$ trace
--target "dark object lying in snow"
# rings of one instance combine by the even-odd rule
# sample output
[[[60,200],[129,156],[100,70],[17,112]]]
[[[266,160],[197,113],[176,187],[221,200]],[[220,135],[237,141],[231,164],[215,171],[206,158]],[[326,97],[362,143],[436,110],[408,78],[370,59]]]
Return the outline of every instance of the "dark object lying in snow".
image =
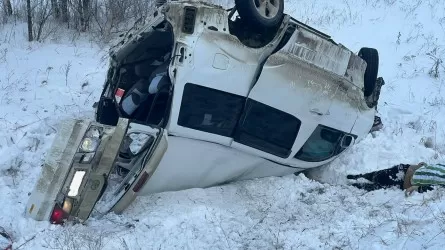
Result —
[[[380,189],[395,187],[398,187],[403,190],[404,179],[406,173],[408,169],[411,165],[407,164],[400,164],[390,168],[372,172],[364,174],[354,175],[348,175],[346,179],[357,180],[363,178],[371,182],[372,183],[365,183],[361,182],[353,183],[352,186],[369,191]]]
[[[433,186],[445,186],[445,179],[441,173],[445,171],[445,165],[439,164],[427,164],[422,162],[416,165],[402,164],[397,165],[390,168],[359,175],[348,175],[347,178],[352,180],[356,180],[363,178],[371,182],[371,183],[356,182],[352,184],[355,187],[369,191],[394,187],[397,187],[404,190],[410,194],[414,191],[418,191],[420,193],[433,190]]]
[[[373,125],[370,131],[370,133],[381,130],[383,128],[383,124],[380,117],[379,116],[375,116]]]
[[[11,238],[1,226],[0,228],[0,250],[12,250],[12,240]]]

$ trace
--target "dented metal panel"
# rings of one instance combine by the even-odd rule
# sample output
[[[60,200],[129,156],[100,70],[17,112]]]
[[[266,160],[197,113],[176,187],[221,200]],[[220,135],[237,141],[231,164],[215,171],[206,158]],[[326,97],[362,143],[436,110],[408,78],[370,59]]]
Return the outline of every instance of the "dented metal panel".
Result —
[[[345,73],[345,78],[356,86],[361,90],[363,90],[364,86],[364,76],[366,69],[366,62],[358,56],[354,54],[351,54],[347,69]]]
[[[203,2],[191,1],[182,1],[180,2],[172,2],[164,6],[161,11],[165,16],[168,21],[173,24],[175,37],[176,41],[188,40],[192,36],[198,36],[205,29],[212,27],[218,32],[229,33],[229,29],[227,16],[227,12],[220,6],[215,5]],[[184,17],[186,7],[192,7],[196,8],[196,17],[194,30],[193,34],[184,33],[182,30],[184,23],[185,18]]]
[[[71,168],[71,163],[77,150],[79,144],[83,136],[89,125],[89,121],[73,120],[65,120],[60,123],[57,135],[49,152],[45,159],[41,174],[35,187],[28,201],[26,209],[26,215],[36,220],[48,220],[49,216],[53,209],[54,203],[67,175]]]
[[[301,60],[303,60],[327,71],[330,71],[338,75],[343,76],[346,71],[351,53],[351,52],[324,39],[306,30],[297,28],[295,35],[291,40],[292,44],[282,52],[287,52]]]
[[[120,145],[125,135],[128,123],[128,119],[120,118],[116,127],[112,127],[104,126],[105,132],[100,146],[97,151],[95,160],[91,165],[92,169],[88,176],[88,181],[82,193],[82,199],[78,207],[75,207],[72,212],[73,216],[82,221],[86,220],[90,215],[104,188],[106,187],[107,179],[110,174],[110,172],[114,166],[113,164],[120,147]],[[101,125],[97,124],[93,123],[93,125]]]

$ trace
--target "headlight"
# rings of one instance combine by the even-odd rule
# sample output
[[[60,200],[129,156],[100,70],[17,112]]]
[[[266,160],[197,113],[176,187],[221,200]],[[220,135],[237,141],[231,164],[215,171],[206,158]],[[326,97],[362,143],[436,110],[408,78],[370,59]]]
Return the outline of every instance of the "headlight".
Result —
[[[99,139],[94,138],[90,138],[86,137],[88,138],[84,138],[79,148],[79,151],[85,153],[92,153],[96,151],[98,146],[99,146]]]
[[[94,157],[96,151],[101,141],[101,139],[103,132],[103,128],[97,126],[91,125],[85,134],[84,139],[82,140],[78,150],[78,152],[83,153],[85,153],[81,159],[81,163],[90,163],[91,161]]]
[[[91,126],[88,130],[85,136],[85,137],[97,139],[100,139],[103,132],[103,128],[95,126]]]

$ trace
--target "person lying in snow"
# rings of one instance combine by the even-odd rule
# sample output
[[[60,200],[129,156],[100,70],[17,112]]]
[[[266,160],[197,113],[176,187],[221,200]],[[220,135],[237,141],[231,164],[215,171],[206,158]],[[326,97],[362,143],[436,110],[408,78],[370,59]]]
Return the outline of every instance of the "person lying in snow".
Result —
[[[356,180],[363,178],[371,182],[372,183],[353,183],[352,185],[358,188],[370,191],[378,189],[394,187],[395,186],[405,191],[405,195],[411,195],[414,191],[418,191],[420,193],[432,190],[434,185],[445,186],[445,165],[441,164],[436,164],[430,165],[422,162],[416,165],[400,164],[387,169],[372,172],[364,174],[354,175],[348,175],[347,178],[352,180]]]

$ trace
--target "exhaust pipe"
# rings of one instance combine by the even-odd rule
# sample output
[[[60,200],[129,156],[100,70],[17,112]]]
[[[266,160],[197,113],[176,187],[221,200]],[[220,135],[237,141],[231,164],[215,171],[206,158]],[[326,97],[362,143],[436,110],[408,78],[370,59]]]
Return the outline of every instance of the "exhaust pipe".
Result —
[[[156,7],[160,7],[161,6],[167,2],[167,0],[156,0],[156,4],[155,2]]]

